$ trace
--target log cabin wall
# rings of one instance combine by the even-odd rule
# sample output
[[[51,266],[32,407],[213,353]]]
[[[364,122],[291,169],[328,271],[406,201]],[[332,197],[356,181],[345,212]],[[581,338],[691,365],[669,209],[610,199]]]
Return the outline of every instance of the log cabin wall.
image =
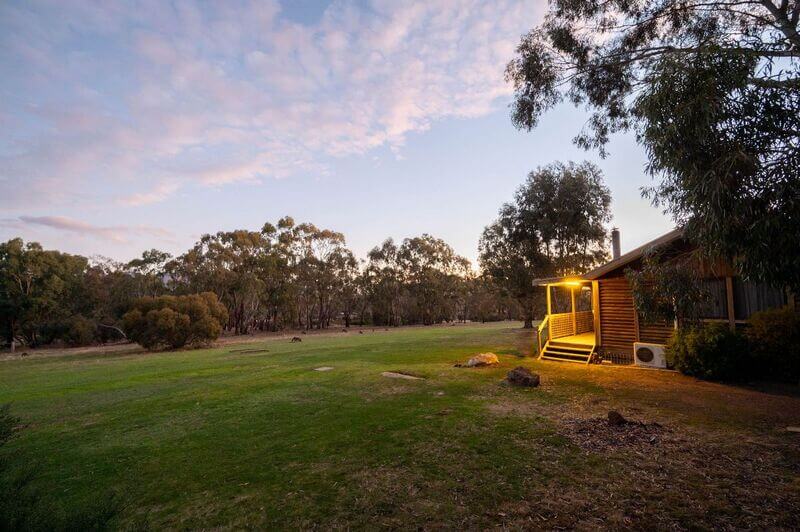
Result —
[[[674,330],[674,325],[668,323],[646,324],[642,323],[640,319],[639,328],[639,342],[662,344],[666,344]]]
[[[599,293],[601,333],[601,351],[605,357],[615,363],[633,363],[633,344],[637,339],[638,324],[631,290],[626,277],[612,277],[598,280]]]

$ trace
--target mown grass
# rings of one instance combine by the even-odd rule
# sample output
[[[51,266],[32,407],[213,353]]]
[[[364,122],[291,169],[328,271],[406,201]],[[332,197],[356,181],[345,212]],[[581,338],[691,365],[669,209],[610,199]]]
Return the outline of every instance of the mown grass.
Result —
[[[13,474],[37,464],[28,490],[39,495],[29,503],[69,527],[72,516],[104,510],[103,500],[113,505],[112,528],[332,528],[446,528],[594,526],[710,526],[727,523],[787,527],[795,523],[799,489],[797,440],[777,431],[782,424],[800,421],[799,399],[704,383],[672,374],[535,362],[522,356],[531,349],[530,335],[516,324],[502,324],[423,328],[305,337],[302,344],[276,339],[203,350],[148,354],[94,354],[35,358],[0,362],[0,403],[8,402],[26,426],[4,451]],[[582,449],[564,428],[563,419],[601,416],[613,407],[632,417],[658,421],[680,436],[674,448],[666,445],[651,455],[638,447],[609,453]],[[751,500],[778,500],[760,513],[731,500],[713,501],[712,494],[731,488],[724,464],[734,463],[768,448],[765,465],[748,469],[752,489]],[[506,371],[523,363],[542,373],[542,388],[520,391],[500,384]],[[454,369],[453,363],[481,351],[498,352],[502,363],[497,369]],[[426,378],[416,381],[382,378],[382,371],[400,371]],[[680,469],[681,459],[708,463]],[[726,460],[707,459],[708,448]],[[334,366],[332,372],[313,371],[318,366]],[[663,495],[653,494],[654,481]]]

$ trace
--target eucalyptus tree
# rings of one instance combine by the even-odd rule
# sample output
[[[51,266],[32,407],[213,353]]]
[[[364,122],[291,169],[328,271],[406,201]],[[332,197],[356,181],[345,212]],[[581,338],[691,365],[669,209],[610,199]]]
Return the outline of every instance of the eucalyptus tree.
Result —
[[[374,247],[368,254],[368,259],[366,267],[363,273],[365,288],[368,294],[373,322],[382,325],[400,325],[402,321],[401,317],[400,306],[403,290],[403,282],[398,254],[399,250],[393,239],[388,238],[379,246]]]
[[[334,315],[338,309],[337,305],[348,285],[352,283],[357,273],[358,264],[353,254],[346,246],[344,234],[327,229],[321,229],[310,223],[294,224],[293,219],[286,217],[279,223],[281,233],[278,239],[291,260],[294,273],[293,278],[295,285],[296,302],[302,327],[309,328],[315,326],[319,328],[328,327]],[[348,309],[348,322],[350,309]]]
[[[0,244],[0,324],[12,348],[17,340],[23,340],[27,345],[36,346],[45,327],[68,318],[84,303],[82,280],[88,266],[88,260],[84,257],[43,249],[40,244],[33,242],[25,243],[19,237]]]
[[[795,248],[800,238],[800,106],[800,3],[796,0],[553,0],[545,21],[522,38],[515,57],[507,66],[507,76],[516,89],[511,118],[517,127],[529,130],[536,127],[542,114],[564,100],[587,107],[591,113],[587,128],[575,137],[578,145],[604,151],[611,134],[633,129],[649,157],[648,170],[657,182],[643,191],[654,203],[665,208],[707,252],[733,259],[741,272],[756,279],[800,287],[800,265]]]
[[[419,322],[427,325],[456,318],[459,314],[459,301],[463,301],[463,286],[471,270],[468,260],[460,256],[443,240],[426,234],[417,237],[404,239],[397,253],[397,260],[403,281],[409,293],[408,308],[409,317],[415,322]]]
[[[523,309],[525,328],[532,327],[533,318],[543,312],[543,292],[533,284],[535,278],[580,274],[607,259],[607,238],[606,225],[610,220],[611,194],[603,182],[601,171],[593,164],[586,162],[580,164],[571,163],[555,163],[529,173],[526,182],[516,190],[513,202],[502,205],[496,220],[485,228],[479,243],[479,255],[481,268],[505,293],[515,298]]]
[[[165,268],[167,264],[172,258],[171,254],[156,249],[152,249],[143,252],[141,257],[132,260],[125,264],[123,268],[130,278],[133,290],[132,297],[155,297],[166,293],[167,289],[167,277]]]
[[[229,232],[219,232],[214,235],[205,235],[186,253],[173,262],[169,273],[182,285],[181,290],[190,293],[197,293],[207,291],[214,292],[227,308],[229,316],[229,327],[239,334],[247,333],[259,316],[265,284],[261,271],[266,256],[272,252],[272,244],[261,232],[237,230]]]

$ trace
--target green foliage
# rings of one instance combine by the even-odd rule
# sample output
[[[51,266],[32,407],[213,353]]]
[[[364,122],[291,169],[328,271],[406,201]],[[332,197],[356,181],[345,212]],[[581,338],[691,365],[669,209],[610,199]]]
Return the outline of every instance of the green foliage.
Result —
[[[774,284],[800,288],[800,268],[796,259],[796,243],[800,238],[800,222],[796,214],[800,208],[800,152],[797,148],[800,133],[800,91],[750,84],[759,67],[756,58],[706,51],[693,58],[688,69],[684,58],[664,58],[654,69],[651,82],[637,101],[636,114],[642,123],[640,138],[648,151],[651,173],[661,178],[660,183],[647,191],[657,204],[664,205],[680,225],[685,225],[687,234],[711,254],[732,258],[737,268],[751,278]]]
[[[731,330],[727,324],[717,323],[706,323],[678,329],[668,341],[665,352],[668,364],[683,373],[703,379],[731,381],[741,381],[752,378],[758,374],[758,369],[754,364],[747,340],[741,333]]]
[[[238,334],[286,328],[328,328],[336,321],[348,328],[353,321],[385,325],[426,324],[452,320],[517,318],[518,307],[506,294],[487,288],[474,276],[470,264],[442,240],[426,234],[405,240],[398,246],[391,240],[370,252],[366,265],[356,259],[341,233],[284,217],[275,224],[266,223],[260,232],[240,230],[205,235],[187,252],[175,258],[158,250],[146,250],[141,257],[124,264],[103,258],[92,260],[42,249],[39,244],[12,240],[0,246],[0,337],[33,346],[51,343],[79,345],[123,339],[122,318],[141,297],[177,296],[213,292],[227,311],[227,318],[220,321],[222,328]],[[168,312],[155,313],[149,320],[144,312],[140,318],[128,317],[137,330],[148,330],[152,334],[141,336],[148,345],[174,346],[194,342],[192,334],[183,334],[183,318]],[[210,321],[204,325],[212,330],[200,336],[217,336]]]
[[[592,111],[587,128],[575,140],[584,148],[599,148],[602,155],[612,133],[633,129],[649,155],[648,171],[660,181],[646,192],[656,204],[664,206],[678,224],[687,226],[687,235],[709,253],[732,260],[746,278],[800,289],[800,264],[796,259],[796,245],[800,237],[800,105],[800,2],[676,2],[672,0],[615,1],[572,0],[553,2],[544,22],[521,39],[516,56],[508,65],[507,76],[516,89],[511,119],[519,128],[535,128],[541,115],[565,99]]]
[[[630,284],[635,306],[643,322],[649,323],[670,322],[677,320],[681,326],[694,322],[698,319],[702,304],[707,301],[709,294],[703,289],[697,268],[693,267],[691,257],[670,260],[655,253],[645,255],[641,269],[627,269],[625,274]]]
[[[87,258],[52,251],[44,251],[38,243],[25,243],[18,238],[0,244],[0,318],[9,340],[23,341],[34,346],[40,343],[40,331],[47,323],[66,319],[81,307],[82,281],[88,265]]]
[[[590,162],[578,163],[555,163],[530,173],[525,183],[516,191],[514,202],[502,206],[497,220],[485,228],[479,243],[480,268],[500,287],[516,299],[525,310],[527,324],[543,310],[543,290],[533,285],[533,279],[559,275],[580,274],[607,259],[607,235],[605,226],[610,220],[610,192],[603,183],[601,171]]]
[[[793,309],[783,308],[763,311],[754,314],[750,317],[746,331],[757,366],[763,375],[770,378],[795,383],[800,382],[800,314]]]
[[[91,344],[95,340],[97,332],[97,328],[94,322],[82,316],[76,316],[69,320],[69,327],[63,338],[67,345],[74,346],[82,346]]]
[[[170,348],[175,349],[191,344],[205,344],[217,339],[222,330],[222,324],[227,321],[227,312],[214,293],[206,292],[198,295],[178,296],[162,296],[155,298],[142,298],[136,301],[132,309],[123,316],[123,325],[129,338],[148,349]]]
[[[96,323],[92,320],[79,315],[76,315],[66,319],[44,323],[40,328],[39,337],[41,343],[48,344],[57,341],[61,341],[66,345],[71,347],[84,346],[89,345],[96,341],[98,334]]]
[[[414,323],[431,324],[465,317],[467,301],[473,282],[469,261],[455,253],[453,249],[442,240],[427,234],[417,237],[404,239],[399,247],[389,238],[379,247],[374,248],[369,252],[367,265],[364,272],[365,286],[372,308],[374,322],[379,324],[396,325]]]

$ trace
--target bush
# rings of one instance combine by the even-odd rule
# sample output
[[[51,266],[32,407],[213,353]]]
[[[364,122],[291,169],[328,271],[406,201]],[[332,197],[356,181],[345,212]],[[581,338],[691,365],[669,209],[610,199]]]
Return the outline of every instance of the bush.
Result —
[[[68,321],[67,328],[62,338],[67,345],[75,347],[89,345],[95,342],[97,328],[94,322],[82,316],[75,316]]]
[[[764,377],[796,383],[800,378],[800,314],[789,308],[784,308],[764,311],[753,314],[749,321],[749,326],[746,332],[754,355],[755,364]]]
[[[58,343],[62,342],[66,345],[72,347],[84,346],[93,344],[96,340],[97,334],[97,327],[94,321],[79,315],[76,315],[71,318],[47,322],[40,327],[38,340],[40,344],[45,344]]]
[[[206,344],[218,338],[227,319],[227,312],[214,293],[207,292],[201,294],[182,296],[163,296],[155,298],[142,298],[136,301],[131,309],[123,317],[123,326],[129,338],[148,349],[170,348],[175,349],[190,344]]]
[[[680,329],[675,332],[667,344],[666,351],[667,362],[673,367],[685,374],[705,379],[738,381],[754,377],[753,360],[746,337],[739,333],[731,330],[727,324],[711,323]]]

